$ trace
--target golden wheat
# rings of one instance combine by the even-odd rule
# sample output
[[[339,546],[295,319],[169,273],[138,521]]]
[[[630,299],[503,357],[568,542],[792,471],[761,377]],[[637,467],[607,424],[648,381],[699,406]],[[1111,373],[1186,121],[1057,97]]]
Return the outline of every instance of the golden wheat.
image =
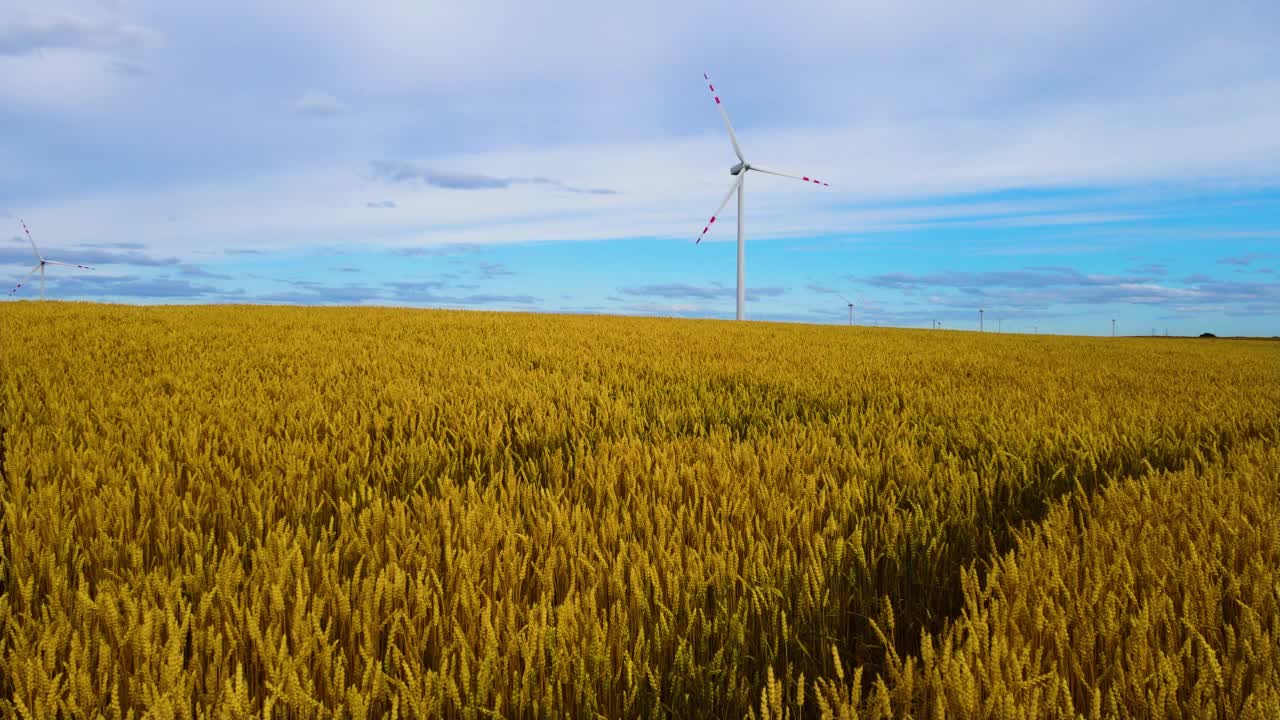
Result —
[[[1236,451],[1232,459],[1198,471],[1161,472],[1111,487],[1091,499],[1079,491],[1055,506],[1042,526],[1020,535],[1017,550],[999,558],[983,581],[973,567],[962,572],[965,601],[959,619],[938,635],[923,637],[920,658],[890,655],[883,703],[868,706],[860,700],[860,686],[846,684],[842,672],[814,683],[814,708],[825,718],[963,717],[968,718],[1179,717],[1280,718],[1280,462],[1280,447],[1253,443]],[[760,715],[773,719],[801,714],[805,696],[797,694],[793,702],[774,701],[766,688]]]
[[[1104,714],[1129,708],[1138,689],[1186,714],[1211,706],[1221,713],[1267,702],[1275,656],[1253,662],[1243,649],[1275,637],[1275,602],[1232,625],[1234,649],[1204,596],[1192,611],[1107,605],[1087,593],[1033,601],[1047,613],[1110,611],[1089,619],[1119,633],[1131,608],[1149,608],[1147,637],[1104,647],[1151,655],[1131,663],[1169,680],[1097,678],[1102,664],[1053,676],[1047,630],[1028,631],[976,578],[987,559],[1031,541],[1024,531],[1062,497],[1164,476],[1212,479],[1244,449],[1280,440],[1277,350],[1266,343],[1077,339],[655,320],[360,309],[150,308],[34,303],[6,305],[0,318],[0,457],[3,527],[0,537],[0,711],[9,716],[318,717],[656,717],[921,708],[950,712],[1080,707],[1086,696]],[[1266,563],[1260,550],[1236,559],[1207,525],[1187,535],[1206,562]],[[1131,593],[1162,594],[1209,571],[1186,565],[1186,575],[1160,586],[1151,572],[1133,574]],[[995,668],[964,621],[1008,630]],[[1249,477],[1275,477],[1277,457],[1265,454]],[[1001,556],[988,582],[1006,583]],[[1126,513],[1141,503],[1106,495]],[[1083,531],[1063,543],[1099,542]]]

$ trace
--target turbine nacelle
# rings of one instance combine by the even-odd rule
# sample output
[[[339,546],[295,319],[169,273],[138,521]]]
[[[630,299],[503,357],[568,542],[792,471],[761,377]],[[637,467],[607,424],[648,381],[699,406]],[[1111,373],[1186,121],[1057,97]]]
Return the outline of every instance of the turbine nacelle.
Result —
[[[739,162],[729,169],[730,174],[734,176],[738,175],[742,172],[750,169],[750,165],[744,162]]]

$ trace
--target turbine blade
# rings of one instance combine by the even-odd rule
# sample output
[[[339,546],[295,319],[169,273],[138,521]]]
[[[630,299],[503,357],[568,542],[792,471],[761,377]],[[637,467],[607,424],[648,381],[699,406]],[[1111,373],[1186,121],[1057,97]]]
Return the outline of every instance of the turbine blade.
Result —
[[[740,147],[730,120],[718,94],[706,73],[704,73],[704,79],[708,81],[708,86],[726,126],[734,151],[740,162],[746,162]]]
[[[756,171],[799,180],[828,187],[829,183],[812,177],[784,172],[767,168],[752,164],[750,169]]]
[[[712,216],[695,242],[696,245],[701,241],[715,222],[717,217],[727,204],[732,197],[734,192],[740,187],[744,174],[739,174],[735,179],[724,199],[716,211]]]
[[[46,260],[45,263],[50,264],[57,265],[80,268],[83,269],[94,270],[95,268],[88,266],[78,264],[61,262],[59,261],[52,261]]]
[[[15,286],[8,292],[10,296],[14,295],[28,280],[40,270],[41,265],[37,265]]]
[[[37,260],[39,261],[43,261],[43,259],[39,252],[37,247],[33,240],[28,228],[25,224],[25,221],[19,218],[23,229],[30,243]]]
[[[842,295],[838,294],[839,297],[843,300],[849,305],[853,305],[854,303],[847,298]]]

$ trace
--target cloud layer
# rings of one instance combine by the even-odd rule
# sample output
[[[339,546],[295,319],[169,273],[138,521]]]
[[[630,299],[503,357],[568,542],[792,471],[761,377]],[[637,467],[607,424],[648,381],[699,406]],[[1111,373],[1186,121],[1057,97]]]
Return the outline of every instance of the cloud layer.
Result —
[[[1020,312],[1039,311],[1042,315],[1061,305],[1111,306],[1120,304],[1161,306],[1175,313],[1218,312],[1228,315],[1280,315],[1280,285],[1272,282],[1221,280],[1205,275],[1191,275],[1178,282],[1161,281],[1154,277],[1088,274],[1066,267],[1031,267],[1024,270],[1003,272],[947,272],[922,275],[891,273],[849,280],[873,287],[892,289],[923,297],[929,305],[944,308],[996,308]]]
[[[617,195],[617,191],[606,188],[580,188],[568,185],[561,181],[541,176],[527,177],[500,177],[474,173],[443,171],[420,167],[405,161],[373,161],[372,166],[374,178],[395,183],[406,183],[416,181],[431,187],[456,190],[478,190],[507,188],[513,185],[545,185],[572,193],[592,195]]]
[[[19,56],[54,50],[86,50],[112,52],[130,50],[144,46],[153,39],[154,34],[140,25],[115,20],[70,14],[20,14],[0,19],[0,55]]]
[[[672,299],[691,299],[706,300],[736,297],[736,289],[717,286],[701,286],[679,283],[671,283],[619,288],[618,292],[623,295]],[[748,287],[745,293],[747,301],[755,301],[763,298],[781,296],[787,291],[783,288],[775,287]]]

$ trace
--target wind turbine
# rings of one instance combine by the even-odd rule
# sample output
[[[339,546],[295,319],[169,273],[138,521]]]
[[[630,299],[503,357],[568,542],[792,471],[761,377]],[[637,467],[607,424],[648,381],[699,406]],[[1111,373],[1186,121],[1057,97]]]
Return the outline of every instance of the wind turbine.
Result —
[[[852,326],[852,318],[854,306],[854,303],[847,298],[842,295],[837,295],[843,300],[847,303],[848,307],[849,317],[849,325]]]
[[[38,263],[10,292],[10,296],[14,295],[37,271],[40,275],[40,299],[45,300],[45,265],[58,265],[90,270],[95,268],[78,264],[47,260],[42,256],[32,237],[24,221],[20,219],[22,227],[30,243]]]
[[[745,176],[748,171],[754,171],[786,177],[829,187],[829,183],[807,176],[779,171],[748,163],[743,154],[726,111],[709,77],[704,72],[704,77],[707,81],[717,107],[725,123],[734,152],[740,162],[730,168],[730,174],[736,178],[715,214],[713,214],[695,243],[699,244],[736,191],[738,198],[737,227],[737,278],[736,319],[740,321],[745,319],[745,291],[743,226],[744,210],[743,189]]]

